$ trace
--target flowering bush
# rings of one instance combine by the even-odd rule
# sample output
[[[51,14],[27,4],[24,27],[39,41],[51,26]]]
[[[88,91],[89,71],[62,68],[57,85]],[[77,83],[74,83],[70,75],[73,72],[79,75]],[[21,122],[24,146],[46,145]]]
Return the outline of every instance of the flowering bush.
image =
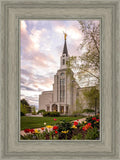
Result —
[[[67,140],[72,139],[72,140],[76,139],[80,140],[89,139],[99,139],[99,115],[92,117],[85,118],[87,119],[81,123],[77,120],[73,122],[67,122],[64,120],[61,121],[54,126],[48,125],[39,129],[25,129],[24,132],[26,134],[22,135],[21,134],[21,139],[28,140],[26,139],[36,140],[34,139],[52,140],[63,139]],[[56,119],[52,119],[55,121],[56,121]]]
[[[97,115],[93,117],[89,117],[86,119],[87,123],[91,123],[91,125],[94,129],[95,126],[98,130],[99,128],[99,115]]]
[[[82,129],[85,131],[89,129],[90,128],[92,128],[91,123],[86,124],[85,127],[84,125]]]

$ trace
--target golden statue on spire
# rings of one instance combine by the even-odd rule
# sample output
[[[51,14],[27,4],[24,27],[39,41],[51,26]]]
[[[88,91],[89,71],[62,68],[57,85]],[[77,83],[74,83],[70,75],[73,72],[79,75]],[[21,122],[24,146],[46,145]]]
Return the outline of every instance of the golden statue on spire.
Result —
[[[64,39],[66,40],[67,34],[64,32],[63,31],[64,35]]]

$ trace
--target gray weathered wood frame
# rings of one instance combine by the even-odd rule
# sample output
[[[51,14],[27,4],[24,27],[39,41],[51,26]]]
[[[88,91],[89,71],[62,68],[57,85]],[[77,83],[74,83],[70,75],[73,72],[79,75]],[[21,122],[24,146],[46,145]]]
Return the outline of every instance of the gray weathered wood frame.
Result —
[[[44,159],[87,159],[92,158],[99,159],[103,158],[106,159],[119,159],[119,113],[120,97],[119,99],[120,92],[119,71],[120,49],[119,44],[120,46],[120,29],[120,21],[119,17],[120,13],[120,0],[74,0],[25,0],[0,0],[1,8],[1,28],[0,67],[0,98],[1,112],[0,110],[1,124],[0,130],[1,136],[1,152],[0,159]],[[19,23],[20,19],[99,19],[101,22],[101,137],[99,141],[19,141],[19,110],[20,88],[20,59],[19,36]]]

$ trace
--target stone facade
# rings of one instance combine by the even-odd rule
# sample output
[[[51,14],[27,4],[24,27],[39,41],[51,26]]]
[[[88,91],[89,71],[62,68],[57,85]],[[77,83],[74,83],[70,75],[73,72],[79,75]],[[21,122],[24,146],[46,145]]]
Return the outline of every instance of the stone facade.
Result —
[[[57,111],[61,113],[62,114],[72,114],[73,112],[78,110],[77,101],[78,98],[79,100],[79,96],[83,97],[82,92],[82,90],[75,80],[72,79],[74,79],[73,76],[74,75],[72,71],[71,70],[68,75],[67,68],[66,62],[69,60],[69,57],[67,49],[66,38],[65,39],[64,46],[62,55],[60,59],[61,60],[60,64],[60,68],[54,76],[54,78],[53,91],[45,91],[40,95],[39,96],[39,110],[44,109],[47,111]],[[86,102],[82,98],[82,101],[84,105],[83,107],[86,108],[87,106]]]

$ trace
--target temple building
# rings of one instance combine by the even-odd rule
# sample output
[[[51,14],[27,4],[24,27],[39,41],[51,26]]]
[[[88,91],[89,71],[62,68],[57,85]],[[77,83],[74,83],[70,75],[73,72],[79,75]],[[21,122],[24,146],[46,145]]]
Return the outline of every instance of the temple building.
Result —
[[[66,36],[67,36],[65,32],[64,37],[64,43],[63,52],[60,58],[60,68],[54,76],[54,78],[53,91],[45,91],[40,95],[39,96],[39,110],[44,109],[47,111],[56,111],[61,113],[62,114],[71,114],[76,111],[80,109],[79,106],[80,106],[79,97],[81,97],[82,104],[84,108],[87,106],[86,101],[82,100],[84,99],[83,96],[82,92],[84,89],[79,86],[73,77],[74,75],[74,74],[71,69],[68,74],[68,71],[66,63],[69,59],[69,56],[67,48]]]

